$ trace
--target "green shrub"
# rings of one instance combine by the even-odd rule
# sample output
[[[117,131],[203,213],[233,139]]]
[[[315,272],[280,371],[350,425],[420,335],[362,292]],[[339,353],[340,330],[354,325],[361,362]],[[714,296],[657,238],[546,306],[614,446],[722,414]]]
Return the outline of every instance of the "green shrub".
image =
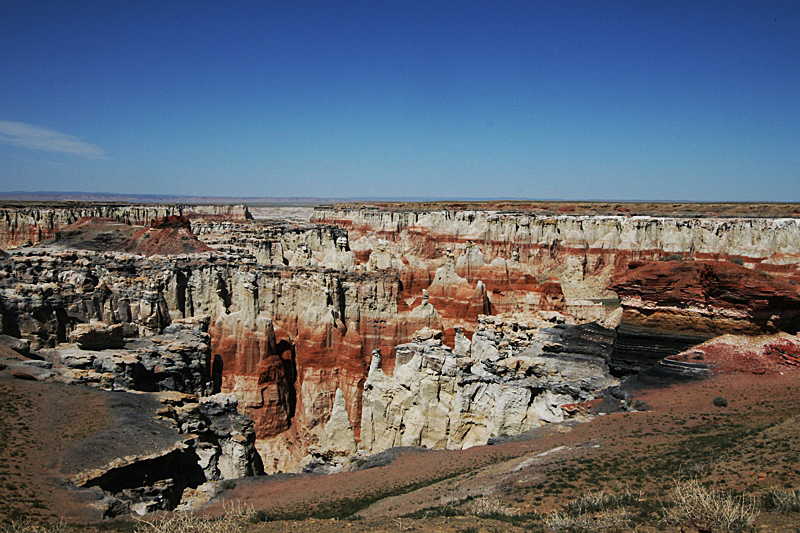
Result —
[[[726,407],[728,406],[728,402],[726,398],[722,397],[715,397],[712,402],[714,406],[719,407]]]

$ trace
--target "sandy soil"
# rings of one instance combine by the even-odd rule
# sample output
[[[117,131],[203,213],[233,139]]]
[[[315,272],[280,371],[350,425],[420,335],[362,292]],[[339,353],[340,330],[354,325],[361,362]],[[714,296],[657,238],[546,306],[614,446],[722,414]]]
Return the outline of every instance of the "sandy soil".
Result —
[[[84,440],[107,429],[110,423],[107,405],[102,393],[94,389],[36,382],[11,378],[6,372],[0,372],[0,474],[0,520],[18,517],[40,518],[65,516],[74,519],[90,519],[93,513],[84,512],[84,503],[93,495],[70,490],[66,484],[61,470],[63,458]]]

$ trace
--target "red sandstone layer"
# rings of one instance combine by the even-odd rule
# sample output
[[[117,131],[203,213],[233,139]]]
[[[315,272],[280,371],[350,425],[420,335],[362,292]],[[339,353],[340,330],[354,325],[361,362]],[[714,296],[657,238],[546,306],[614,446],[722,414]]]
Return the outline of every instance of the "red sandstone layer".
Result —
[[[631,262],[626,272],[614,276],[610,288],[620,296],[625,310],[624,320],[630,324],[679,331],[694,331],[712,334],[735,333],[759,334],[765,332],[785,331],[795,332],[800,322],[800,296],[796,286],[786,280],[755,270],[726,262],[657,261],[655,262]]]

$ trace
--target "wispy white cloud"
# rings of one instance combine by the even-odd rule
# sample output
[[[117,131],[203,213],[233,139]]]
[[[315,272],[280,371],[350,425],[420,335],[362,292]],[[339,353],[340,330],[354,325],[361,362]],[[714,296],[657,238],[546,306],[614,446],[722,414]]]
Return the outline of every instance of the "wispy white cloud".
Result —
[[[25,123],[0,120],[0,143],[47,151],[69,153],[85,157],[89,159],[95,159],[103,157],[105,152],[97,146],[81,141],[75,136],[62,133],[43,127]]]

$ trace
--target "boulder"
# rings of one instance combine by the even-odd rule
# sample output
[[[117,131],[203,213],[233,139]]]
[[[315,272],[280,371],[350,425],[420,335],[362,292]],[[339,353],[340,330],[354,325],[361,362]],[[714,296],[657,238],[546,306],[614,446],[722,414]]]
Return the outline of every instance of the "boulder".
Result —
[[[6,347],[11,349],[23,356],[28,356],[30,349],[30,341],[9,336],[10,335],[0,335],[0,343]]]
[[[69,336],[70,342],[78,345],[81,349],[94,351],[115,348],[121,348],[125,345],[124,332],[124,328],[122,324],[115,324],[111,325],[100,323],[90,323],[86,324],[77,324]]]

